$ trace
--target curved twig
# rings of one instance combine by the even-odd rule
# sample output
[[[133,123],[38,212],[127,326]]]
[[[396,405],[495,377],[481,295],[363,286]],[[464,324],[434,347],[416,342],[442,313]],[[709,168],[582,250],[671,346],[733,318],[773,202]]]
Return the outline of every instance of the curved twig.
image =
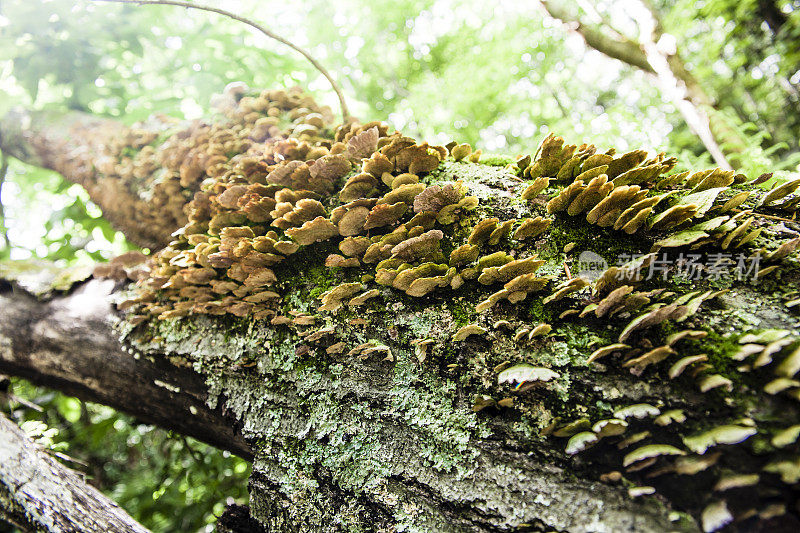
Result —
[[[250,19],[238,15],[232,12],[216,7],[175,0],[93,0],[97,2],[108,2],[134,4],[170,5],[217,13],[248,25],[270,38],[280,42],[304,56],[329,82],[332,88],[337,95],[339,102],[343,119],[343,122],[347,122],[350,116],[343,92],[331,75],[309,52]]]

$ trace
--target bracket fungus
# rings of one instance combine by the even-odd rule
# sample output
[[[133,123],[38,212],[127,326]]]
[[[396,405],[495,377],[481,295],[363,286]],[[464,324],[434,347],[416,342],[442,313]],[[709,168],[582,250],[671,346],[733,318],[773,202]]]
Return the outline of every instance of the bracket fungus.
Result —
[[[452,340],[456,342],[464,341],[468,337],[471,335],[475,335],[482,336],[488,333],[486,329],[476,324],[472,324],[461,327],[453,336]]]
[[[595,444],[599,441],[598,435],[592,432],[581,432],[572,436],[569,440],[564,451],[568,455],[574,455],[586,450]]]
[[[625,420],[632,417],[638,419],[657,416],[661,414],[660,410],[656,407],[652,405],[644,403],[635,404],[618,409],[614,411],[613,416],[618,419]]]
[[[622,154],[548,135],[537,152],[493,167],[466,143],[435,146],[392,132],[385,124],[351,122],[333,128],[331,113],[297,90],[226,96],[224,124],[190,124],[156,150],[157,131],[131,135],[130,144],[111,144],[91,167],[112,176],[150,176],[161,165],[165,170],[151,199],[166,215],[154,218],[136,213],[139,199],[123,211],[141,225],[151,224],[165,247],[138,267],[107,266],[107,274],[137,279],[136,293],[120,306],[134,324],[151,317],[170,321],[193,315],[227,315],[264,321],[266,327],[287,329],[299,355],[359,359],[359,365],[412,357],[413,367],[437,373],[436,379],[457,379],[481,417],[496,416],[512,405],[520,428],[553,426],[541,433],[566,438],[569,456],[597,445],[607,470],[623,470],[633,496],[668,491],[674,482],[660,482],[660,476],[707,473],[703,493],[691,510],[696,520],[714,528],[746,513],[739,501],[715,503],[712,484],[721,492],[752,490],[755,512],[778,513],[780,507],[766,508],[792,491],[778,484],[800,480],[795,421],[738,408],[763,402],[794,416],[800,395],[800,342],[790,319],[797,310],[782,304],[797,300],[795,272],[800,241],[793,218],[800,201],[800,180],[783,181],[766,191],[757,186],[771,176],[748,181],[741,175],[719,169],[673,172],[677,159],[636,149]],[[697,272],[728,268],[735,252],[745,261],[762,261],[752,280],[666,279],[683,265],[667,259],[706,252],[720,256]],[[742,332],[756,323],[751,280],[778,292],[789,286],[768,319],[783,329]],[[568,271],[584,250],[618,261],[589,280]],[[758,445],[761,464],[723,478],[737,447]],[[399,324],[383,328],[381,308],[417,338],[409,344]],[[139,155],[123,165],[119,150],[136,145]],[[717,297],[737,310],[726,315],[708,301]],[[345,318],[327,316],[324,326],[313,313],[338,311]],[[521,394],[539,386],[549,394]],[[470,343],[472,334],[494,341]],[[750,415],[758,422],[749,426],[741,417]]]
[[[546,304],[560,300],[572,293],[580,290],[589,285],[589,284],[584,278],[572,278],[555,287],[555,292],[548,296],[542,302]]]
[[[533,218],[528,217],[522,220],[513,234],[513,239],[523,241],[537,236],[545,232],[550,226],[553,220],[539,216],[538,216]]]
[[[587,364],[598,360],[608,355],[615,353],[621,353],[626,350],[630,348],[630,346],[626,344],[622,343],[615,343],[597,349],[591,354],[587,360]]]
[[[628,423],[624,420],[614,418],[610,419],[604,419],[597,422],[592,426],[592,431],[596,433],[600,437],[610,437],[624,434],[628,427]]]
[[[737,444],[756,434],[757,428],[734,425],[721,425],[696,435],[683,438],[684,444],[694,452],[702,455],[711,447],[722,444]]]
[[[323,293],[319,297],[323,304],[319,309],[323,311],[334,311],[342,306],[342,300],[347,299],[352,297],[364,288],[361,283],[343,283]]]
[[[656,457],[663,456],[667,456],[686,455],[686,452],[670,445],[664,444],[650,444],[638,448],[628,453],[623,460],[623,466],[627,467],[637,462]]]
[[[551,369],[525,364],[518,364],[501,371],[498,376],[498,384],[508,383],[511,384],[516,383],[515,389],[520,391],[524,390],[536,382],[546,382],[558,378],[559,374]]]

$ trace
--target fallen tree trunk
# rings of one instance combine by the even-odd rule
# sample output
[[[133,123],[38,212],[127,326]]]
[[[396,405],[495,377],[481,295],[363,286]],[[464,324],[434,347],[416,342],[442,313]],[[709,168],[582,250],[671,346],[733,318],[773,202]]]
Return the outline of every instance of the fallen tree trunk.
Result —
[[[61,533],[85,532],[92,533],[118,532],[123,533],[147,533],[147,529],[128,516],[120,507],[82,479],[79,475],[65,467],[48,454],[42,447],[32,441],[12,422],[0,413],[0,516],[22,530]]]
[[[432,147],[387,131],[381,124],[347,125],[334,132],[298,97],[266,92],[234,99],[238,125],[219,132],[219,139],[257,139],[247,151],[204,166],[195,180],[205,183],[187,210],[188,222],[153,260],[122,307],[131,311],[113,332],[135,360],[192,368],[204,378],[208,405],[232,412],[254,459],[250,484],[252,517],[275,531],[408,531],[483,532],[522,530],[613,531],[716,530],[730,523],[757,530],[797,527],[798,404],[800,345],[792,295],[798,291],[798,226],[782,214],[796,210],[795,184],[781,185],[767,194],[731,171],[670,174],[676,160],[640,152],[599,154],[593,146],[569,146],[551,135],[532,159],[481,158],[467,146]],[[724,249],[746,266],[759,259],[764,262],[742,275],[722,275]],[[183,155],[206,143],[207,135],[190,131],[179,137]],[[293,121],[289,139],[265,135],[280,116]],[[693,248],[706,252],[703,264],[684,254]],[[111,264],[107,271],[131,275],[131,269]],[[684,272],[691,258],[699,275]]]
[[[183,324],[177,330],[137,329],[124,336],[125,351],[119,344],[121,331],[113,329],[114,281],[91,280],[65,295],[43,302],[19,290],[0,294],[0,370],[90,401],[106,404],[155,424],[192,436],[250,459],[251,451],[232,428],[243,423],[242,431],[253,444],[270,435],[269,447],[257,456],[251,484],[252,513],[274,531],[325,531],[333,518],[346,530],[374,525],[391,530],[400,505],[414,512],[409,520],[433,531],[491,531],[519,513],[536,523],[577,531],[594,523],[640,531],[656,531],[668,526],[664,507],[631,501],[603,484],[578,479],[541,458],[533,458],[516,444],[490,439],[465,442],[476,429],[474,415],[460,415],[445,408],[440,420],[425,411],[444,399],[447,392],[420,376],[403,376],[403,381],[421,380],[419,393],[391,390],[396,387],[384,372],[396,372],[389,363],[356,363],[339,375],[313,373],[313,383],[306,383],[306,371],[281,372],[287,361],[271,359],[259,372],[283,374],[275,383],[260,380],[254,368],[243,364],[275,351],[292,360],[296,345],[288,340],[275,343],[271,332],[251,330],[246,324],[220,324],[205,320]],[[333,472],[321,465],[310,472],[294,463],[308,453],[308,444],[338,463]],[[207,393],[194,372],[183,368],[189,357],[204,371],[216,407],[210,410],[204,403]],[[308,432],[323,419],[333,425],[326,435]],[[411,404],[393,413],[392,403],[407,395]],[[382,479],[371,479],[384,468],[395,473]],[[298,438],[308,441],[293,453],[289,448]],[[219,413],[224,403],[234,414],[226,419]],[[302,500],[285,492],[288,486],[304,495]],[[282,455],[298,453],[288,465]],[[537,494],[537,502],[526,501],[529,494]],[[575,502],[596,502],[575,508]],[[461,456],[468,457],[470,466],[462,463]],[[349,479],[340,479],[343,467]],[[318,486],[310,494],[308,483]]]

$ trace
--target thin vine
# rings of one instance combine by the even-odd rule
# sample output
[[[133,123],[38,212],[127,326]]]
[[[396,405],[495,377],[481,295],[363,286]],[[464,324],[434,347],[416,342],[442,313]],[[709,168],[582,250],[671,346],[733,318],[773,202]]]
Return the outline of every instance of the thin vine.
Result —
[[[93,0],[97,2],[108,2],[134,4],[170,5],[200,10],[219,14],[246,24],[259,31],[268,37],[285,45],[301,54],[328,80],[339,101],[343,122],[347,122],[350,116],[344,95],[338,84],[329,72],[307,51],[252,20],[223,9],[201,4],[197,4],[178,0]]]

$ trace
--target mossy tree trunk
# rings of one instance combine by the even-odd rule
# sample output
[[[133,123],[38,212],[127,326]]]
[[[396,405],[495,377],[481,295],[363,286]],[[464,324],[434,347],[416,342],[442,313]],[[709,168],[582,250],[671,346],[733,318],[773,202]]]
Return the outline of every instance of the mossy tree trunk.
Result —
[[[422,240],[389,249],[409,259],[435,237],[442,249],[419,251],[436,263],[470,239],[485,259],[453,275],[425,278],[436,288],[414,297],[418,285],[374,284],[369,273],[388,277],[365,258],[344,266],[339,237],[306,241],[312,219],[280,228],[300,242],[288,260],[272,266],[271,289],[280,299],[270,307],[244,306],[235,299],[223,301],[225,314],[186,310],[174,285],[159,284],[172,300],[132,299],[122,283],[110,295],[93,292],[97,279],[43,301],[25,300],[40,318],[67,307],[78,332],[86,321],[74,299],[87,291],[105,310],[101,334],[114,358],[130,358],[131,368],[149,367],[144,384],[128,392],[150,400],[159,391],[170,419],[182,415],[180,431],[195,435],[229,419],[229,429],[204,439],[244,454],[239,434],[253,457],[250,512],[268,531],[627,531],[714,530],[726,524],[766,531],[796,528],[797,443],[790,437],[799,417],[792,366],[797,353],[797,315],[785,304],[797,296],[798,271],[793,260],[781,262],[799,228],[780,214],[754,205],[764,195],[732,174],[713,174],[724,182],[707,206],[677,203],[672,213],[691,211],[677,225],[703,223],[719,215],[739,189],[754,191],[748,209],[758,216],[728,242],[714,230],[733,217],[725,232],[736,232],[743,217],[729,213],[726,219],[677,236],[644,229],[630,233],[586,222],[585,211],[573,216],[560,170],[570,156],[551,169],[556,145],[547,145],[533,161],[515,163],[499,158],[464,160],[464,148],[450,147],[431,170],[416,168],[426,201],[442,191],[435,184],[459,182],[474,201],[454,218],[440,218]],[[591,288],[574,277],[581,251],[612,261],[661,247],[683,250],[695,242],[717,251],[756,227],[762,228],[751,240],[763,246],[773,268],[758,280],[708,276],[695,280],[661,274],[605,292],[596,280]],[[54,365],[32,356],[17,334],[24,309],[9,294],[0,316],[0,372],[22,375],[142,416],[137,402],[114,403],[93,390],[46,377]],[[502,267],[535,255],[542,260],[543,286],[521,299],[490,285]],[[71,375],[91,372],[79,350],[67,349],[69,332],[33,326],[30,339],[69,360]],[[338,153],[331,131],[314,125],[322,141],[309,135],[308,108],[289,128],[320,156]],[[539,215],[551,221],[530,239],[511,239],[511,227]],[[133,275],[147,283],[176,258],[187,229],[147,273]],[[232,205],[223,194],[232,187],[205,184],[195,208],[206,200]],[[373,297],[341,306],[333,296],[358,284]],[[268,161],[275,132],[254,141],[248,155]],[[141,306],[135,315],[112,311],[106,302],[126,299],[122,307]],[[699,187],[706,174],[685,188],[670,186],[676,200]],[[300,150],[297,160],[314,159],[294,144],[278,140],[275,150]],[[475,236],[476,224],[494,218],[491,235]],[[671,217],[661,206],[650,218],[654,229]],[[252,168],[252,159],[233,157],[227,168]],[[190,209],[188,228],[201,233],[198,215]],[[564,200],[566,211],[545,207],[550,197]],[[118,265],[104,272],[130,276],[132,269]],[[596,310],[619,297],[610,317]],[[371,234],[373,245],[396,229]],[[367,172],[368,163],[337,183]],[[206,390],[187,392],[196,385],[187,367]],[[271,160],[269,172],[288,164]],[[578,162],[586,170],[591,151]],[[145,420],[169,423],[151,413]],[[493,306],[479,306],[499,293]],[[200,180],[184,180],[187,191]],[[216,173],[221,184],[232,174]],[[647,275],[647,263],[633,270]],[[612,346],[602,360],[597,351]]]

